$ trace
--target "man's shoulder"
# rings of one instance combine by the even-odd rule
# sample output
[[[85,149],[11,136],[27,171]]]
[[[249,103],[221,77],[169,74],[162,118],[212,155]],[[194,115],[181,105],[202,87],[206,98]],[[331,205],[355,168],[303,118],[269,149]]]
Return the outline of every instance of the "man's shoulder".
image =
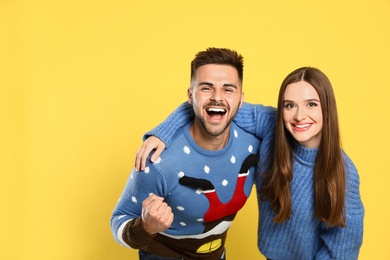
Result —
[[[260,139],[255,136],[255,135],[248,132],[234,123],[232,123],[232,137],[236,139],[237,141],[238,142],[234,142],[234,146],[238,146],[248,145],[254,148],[254,152],[257,152],[259,147],[261,143]]]
[[[247,131],[243,128],[239,126],[234,122],[232,122],[231,126],[233,131],[232,132],[233,135],[238,135],[239,133],[242,137],[243,136],[247,138],[251,138],[254,139],[259,140],[255,135]]]

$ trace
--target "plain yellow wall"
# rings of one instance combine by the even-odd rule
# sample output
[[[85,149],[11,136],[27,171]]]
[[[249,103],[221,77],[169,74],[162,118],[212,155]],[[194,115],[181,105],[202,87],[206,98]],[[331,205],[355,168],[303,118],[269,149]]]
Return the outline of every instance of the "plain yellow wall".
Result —
[[[186,89],[189,83],[189,64],[195,53],[210,46],[233,48],[245,56],[244,91],[248,102],[275,105],[279,86],[283,78],[292,70],[305,65],[319,67],[329,76],[334,86],[338,103],[344,148],[356,164],[361,176],[361,192],[366,212],[364,238],[360,259],[390,259],[388,240],[390,225],[388,221],[390,176],[388,170],[390,139],[389,115],[390,85],[390,4],[389,0],[327,1],[202,0],[196,1],[145,1],[123,0],[101,1],[94,0],[66,1],[37,0],[33,1],[0,0],[0,77],[1,153],[0,174],[1,213],[0,258],[5,260],[46,259],[69,260],[124,259],[137,259],[136,251],[124,248],[115,243],[109,228],[110,215],[122,190],[133,164],[136,149],[141,145],[142,134],[160,122],[186,98]],[[256,246],[257,211],[255,195],[250,200],[233,224],[227,241],[228,259],[263,259]]]

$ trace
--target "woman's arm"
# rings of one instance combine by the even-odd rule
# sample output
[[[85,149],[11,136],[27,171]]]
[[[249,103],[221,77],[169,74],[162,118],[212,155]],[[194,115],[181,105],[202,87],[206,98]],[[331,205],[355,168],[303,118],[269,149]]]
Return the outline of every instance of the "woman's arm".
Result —
[[[155,153],[151,157],[151,161],[154,162],[159,156],[165,147],[169,147],[176,130],[193,120],[194,116],[192,105],[187,102],[182,104],[160,124],[144,135],[144,139],[145,141],[139,150],[137,151],[135,163],[136,171],[144,169],[146,160],[151,152],[156,149]],[[244,102],[234,118],[234,122],[241,128],[250,133],[255,135],[262,140],[266,136],[273,132],[275,127],[276,113],[276,109],[272,107],[250,104]]]
[[[154,154],[150,158],[151,162],[155,162],[165,148],[165,146],[169,146],[176,131],[181,127],[193,120],[194,116],[192,105],[187,102],[184,102],[169,115],[164,121],[154,128],[145,134],[143,138],[144,142],[141,147],[137,150],[136,154],[135,165],[135,170],[137,171],[145,169],[146,161],[150,153],[155,150]]]
[[[347,175],[346,206],[346,227],[344,228],[338,227],[328,228],[324,225],[321,237],[324,242],[323,246],[317,254],[316,259],[327,259],[333,257],[337,259],[358,259],[360,248],[362,244],[363,234],[364,206],[361,199],[359,190],[360,182],[357,170],[351,160],[345,155],[345,164]]]

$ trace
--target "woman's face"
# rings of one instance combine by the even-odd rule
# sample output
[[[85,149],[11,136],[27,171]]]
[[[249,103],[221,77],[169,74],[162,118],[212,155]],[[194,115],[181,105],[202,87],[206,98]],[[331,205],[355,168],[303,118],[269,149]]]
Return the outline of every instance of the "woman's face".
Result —
[[[287,86],[284,94],[283,105],[283,120],[286,128],[298,143],[308,148],[318,148],[321,140],[321,132],[323,124],[323,118],[319,96],[314,87],[306,81],[300,81],[298,82],[292,83]]]

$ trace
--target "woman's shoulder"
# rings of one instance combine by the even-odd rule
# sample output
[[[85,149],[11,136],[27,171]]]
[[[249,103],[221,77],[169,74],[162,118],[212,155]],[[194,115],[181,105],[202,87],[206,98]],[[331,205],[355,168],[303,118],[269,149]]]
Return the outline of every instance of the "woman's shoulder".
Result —
[[[346,173],[346,192],[347,214],[350,215],[357,215],[361,216],[364,215],[364,209],[361,198],[360,191],[360,179],[357,168],[350,157],[343,150],[342,152],[343,160]]]
[[[345,169],[346,167],[346,169],[347,174],[349,172],[356,172],[357,174],[357,169],[355,164],[352,160],[350,156],[343,150],[340,152],[342,153],[342,157]]]

